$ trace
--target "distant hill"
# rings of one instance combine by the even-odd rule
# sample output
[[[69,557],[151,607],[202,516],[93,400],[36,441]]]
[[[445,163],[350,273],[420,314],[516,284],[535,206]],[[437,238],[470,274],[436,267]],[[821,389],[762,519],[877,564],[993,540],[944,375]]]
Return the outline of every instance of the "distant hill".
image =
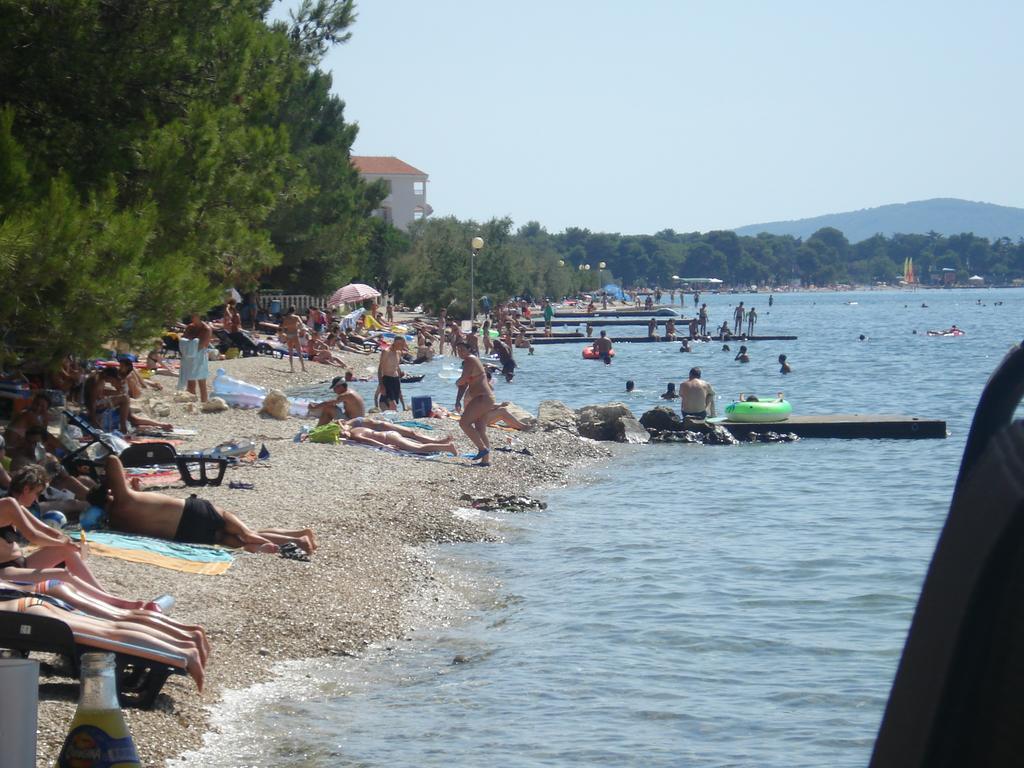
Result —
[[[890,236],[896,233],[923,234],[932,231],[947,236],[969,232],[993,240],[1005,236],[1015,241],[1024,236],[1024,209],[950,198],[939,198],[928,200],[897,204],[796,220],[772,222],[745,226],[733,229],[737,234],[750,236],[765,232],[773,234],[786,234],[807,238],[822,227],[833,227],[843,232],[851,243],[858,242],[879,233]]]

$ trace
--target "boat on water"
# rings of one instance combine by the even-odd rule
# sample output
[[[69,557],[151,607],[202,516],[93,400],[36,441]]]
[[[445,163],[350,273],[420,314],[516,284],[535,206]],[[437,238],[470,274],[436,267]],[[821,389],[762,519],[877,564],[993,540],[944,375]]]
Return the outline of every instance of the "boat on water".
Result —
[[[955,337],[964,336],[966,332],[954,325],[951,328],[942,330],[927,330],[927,336],[942,337]]]

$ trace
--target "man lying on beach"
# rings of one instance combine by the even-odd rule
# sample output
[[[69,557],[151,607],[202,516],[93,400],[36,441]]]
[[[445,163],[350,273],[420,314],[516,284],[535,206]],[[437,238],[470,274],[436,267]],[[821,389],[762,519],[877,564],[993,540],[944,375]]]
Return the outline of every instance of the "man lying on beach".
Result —
[[[365,404],[362,397],[355,391],[349,390],[346,377],[334,377],[331,383],[331,390],[335,393],[336,397],[332,399],[310,405],[311,410],[317,407],[320,411],[318,426],[323,426],[339,418],[354,419],[365,415]]]
[[[194,495],[185,500],[158,493],[140,491],[129,486],[124,473],[124,468],[117,456],[111,455],[106,458],[106,474],[104,484],[90,493],[90,502],[106,510],[110,526],[113,530],[166,539],[183,543],[212,544],[244,549],[249,552],[276,553],[284,546],[290,544],[300,547],[307,553],[312,553],[317,547],[313,532],[309,529],[293,530],[273,529],[251,530],[234,514],[217,508],[209,502]]]

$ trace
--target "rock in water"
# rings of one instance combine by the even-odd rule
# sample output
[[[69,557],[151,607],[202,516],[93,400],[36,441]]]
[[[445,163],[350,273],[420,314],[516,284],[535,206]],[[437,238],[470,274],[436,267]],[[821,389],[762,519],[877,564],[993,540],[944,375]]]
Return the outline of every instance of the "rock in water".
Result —
[[[555,400],[546,400],[541,402],[538,408],[537,422],[540,428],[545,431],[562,430],[578,435],[576,413],[562,402]]]
[[[650,433],[635,418],[629,417],[623,417],[615,423],[616,433],[616,440],[619,442],[635,444],[644,444],[650,442]]]

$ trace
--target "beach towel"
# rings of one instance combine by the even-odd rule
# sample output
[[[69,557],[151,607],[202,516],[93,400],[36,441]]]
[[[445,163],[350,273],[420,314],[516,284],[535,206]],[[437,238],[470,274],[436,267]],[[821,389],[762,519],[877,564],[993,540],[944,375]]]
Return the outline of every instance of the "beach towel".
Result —
[[[405,426],[412,428],[417,428],[430,431],[433,431],[436,427],[414,420],[408,421],[400,421],[392,422],[398,425]]]
[[[181,473],[177,468],[173,468],[154,466],[155,467],[132,468],[128,468],[125,472],[128,477],[134,479],[138,479],[139,483],[143,487],[164,486],[173,484],[181,480]]]
[[[199,349],[199,339],[192,339],[180,338],[179,345],[181,360],[178,385],[178,389],[185,389],[189,381],[207,379],[209,375],[208,366],[208,355],[206,349]]]
[[[107,531],[94,531],[86,534],[90,554],[116,558],[184,572],[208,575],[219,575],[225,573],[233,562],[233,556],[222,548],[193,544],[186,544],[159,539]]]

